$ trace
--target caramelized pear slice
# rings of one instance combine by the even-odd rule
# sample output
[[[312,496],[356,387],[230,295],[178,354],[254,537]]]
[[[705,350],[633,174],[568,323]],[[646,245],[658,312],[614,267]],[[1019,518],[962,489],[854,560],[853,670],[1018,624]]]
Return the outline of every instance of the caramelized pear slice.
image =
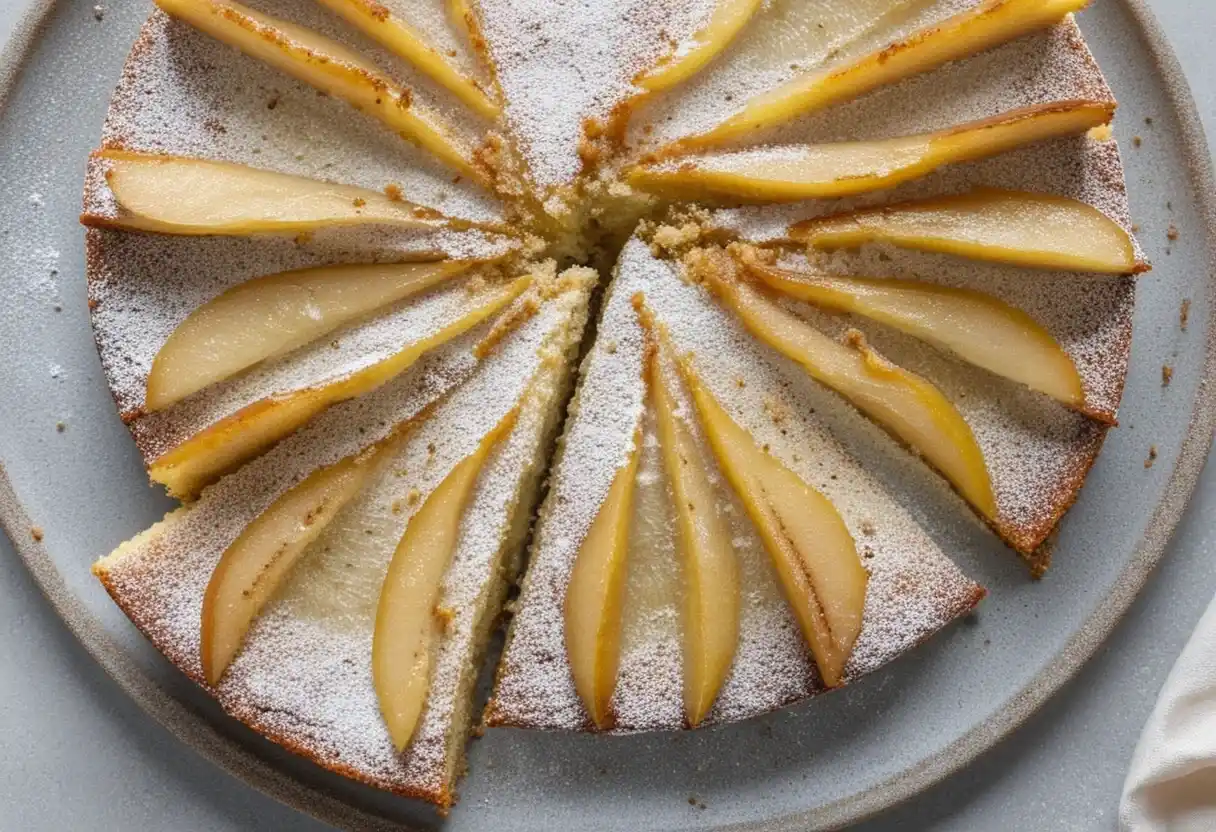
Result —
[[[848,344],[841,344],[769,300],[745,282],[736,279],[727,268],[708,272],[711,289],[738,315],[748,330],[764,343],[801,365],[812,378],[836,391],[927,460],[986,518],[996,520],[997,510],[986,462],[969,426],[948,399],[928,381],[886,361],[866,345],[859,332],[852,333]]]
[[[930,70],[949,62],[970,56],[1037,30],[1046,28],[1088,5],[1088,0],[987,0],[936,24],[916,32],[905,39],[846,63],[810,71],[800,75],[771,91],[752,98],[740,112],[706,133],[682,140],[671,150],[678,151],[710,146],[788,122],[800,116],[861,95],[872,90]]]
[[[498,105],[491,100],[474,80],[463,73],[446,57],[426,43],[425,38],[405,21],[375,0],[319,0],[328,8],[447,89],[479,115],[488,119],[496,119],[500,111]]]
[[[693,34],[689,41],[674,46],[672,52],[661,58],[654,67],[642,73],[634,79],[634,84],[649,93],[666,90],[692,77],[730,44],[762,4],[761,0],[716,0],[713,10],[705,24]]]
[[[415,264],[330,266],[266,275],[235,286],[195,310],[174,330],[154,359],[147,383],[145,409],[157,411],[262,361],[278,357],[371,312],[425,290],[444,279],[470,268],[471,260]]]
[[[444,632],[447,618],[439,606],[443,578],[459,541],[461,520],[479,475],[493,447],[513,429],[519,410],[516,406],[484,437],[473,452],[458,463],[411,518],[392,558],[379,597],[372,646],[373,680],[381,713],[395,747],[402,752],[410,743],[427,699],[430,686],[432,654]]]
[[[1077,410],[1087,413],[1083,384],[1073,361],[1046,329],[1023,311],[988,294],[913,280],[855,278],[801,273],[771,267],[753,261],[746,264],[749,271],[771,288],[789,296],[823,307],[868,317],[951,352],[969,362],[1045,394]]]
[[[239,650],[253,621],[287,576],[306,549],[319,536],[341,509],[360,489],[365,479],[372,453],[365,453],[316,471],[281,496],[246,528],[224,552],[210,579],[204,595],[201,622],[201,664],[207,683],[216,685]]]
[[[850,654],[862,627],[868,575],[857,554],[852,537],[833,504],[774,457],[758,448],[751,436],[730,417],[700,379],[688,355],[681,360],[681,370],[694,399],[699,418],[722,471],[741,500],[759,534],[775,568],[784,593],[793,610],[827,687],[840,685]]]
[[[482,172],[471,162],[471,155],[448,127],[414,101],[411,92],[390,79],[364,58],[332,39],[294,24],[265,15],[231,0],[155,0],[161,9],[221,41],[375,117],[408,141],[414,143],[460,173],[483,182]]]
[[[883,241],[897,246],[1033,268],[1133,275],[1148,268],[1137,260],[1134,244],[1124,229],[1096,208],[1077,200],[1053,195],[982,188],[963,194],[921,200],[804,221],[791,226],[788,236],[815,248],[829,250]]]
[[[191,437],[155,460],[149,470],[152,480],[166,486],[172,495],[181,498],[191,498],[205,485],[263,451],[331,405],[370,392],[403,372],[425,353],[459,336],[493,315],[525,290],[531,282],[529,277],[522,277],[503,287],[478,296],[475,305],[457,319],[439,329],[406,344],[395,354],[344,378],[322,385],[270,396],[252,403]]]
[[[103,149],[94,156],[107,160],[106,181],[118,203],[128,213],[115,219],[101,220],[85,214],[82,222],[175,235],[225,235],[242,236],[262,232],[298,232],[336,226],[379,224],[410,228],[436,228],[447,224],[435,212],[364,188],[336,184],[226,162]]]
[[[571,573],[564,604],[565,641],[575,687],[592,722],[601,730],[611,729],[614,721],[610,703],[615,689],[620,656],[620,643],[630,522],[636,475],[640,459],[641,435],[638,431],[625,463],[616,473],[606,496],[579,549]]]
[[[686,716],[691,727],[699,725],[710,711],[731,668],[738,643],[740,595],[739,568],[728,529],[717,508],[717,494],[709,475],[709,463],[683,419],[665,375],[657,341],[651,335],[648,372],[664,466],[672,489],[685,586],[683,628],[684,698]]]
[[[1072,101],[1036,105],[932,133],[887,139],[753,149],[661,161],[633,168],[627,176],[631,186],[673,198],[730,198],[746,201],[781,202],[849,196],[892,187],[923,176],[944,165],[990,157],[1031,143],[1084,132],[1110,122],[1116,108],[1113,102]]]

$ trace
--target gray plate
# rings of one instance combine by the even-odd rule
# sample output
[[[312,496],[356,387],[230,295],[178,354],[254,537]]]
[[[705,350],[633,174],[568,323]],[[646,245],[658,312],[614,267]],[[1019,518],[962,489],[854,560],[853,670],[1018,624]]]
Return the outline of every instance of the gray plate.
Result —
[[[1216,193],[1201,130],[1176,61],[1140,0],[1098,0],[1080,21],[1121,103],[1115,128],[1124,150],[1134,215],[1155,270],[1140,283],[1132,361],[1121,417],[1076,507],[1063,523],[1050,576],[1032,584],[1010,558],[960,552],[959,563],[993,591],[980,613],[887,669],[833,696],[745,723],[694,733],[613,738],[494,731],[474,745],[460,804],[446,823],[452,830],[827,827],[858,819],[926,788],[998,741],[1068,679],[1101,642],[1154,566],[1195,484],[1216,422],[1212,302],[1216,257]],[[85,304],[82,230],[76,223],[84,159],[94,145],[123,59],[149,7],[145,2],[113,3],[99,23],[89,3],[41,1],[22,23],[0,62],[0,276],[0,349],[7,359],[0,368],[0,519],[52,603],[94,656],[148,712],[205,756],[276,798],[339,826],[368,829],[435,825],[430,810],[329,775],[265,742],[224,716],[206,695],[178,674],[142,639],[87,572],[91,560],[161,517],[169,504],[149,487],[133,445],[114,411],[92,343]],[[1181,330],[1178,311],[1190,300],[1189,327]],[[1169,387],[1162,386],[1162,365],[1175,370]]]

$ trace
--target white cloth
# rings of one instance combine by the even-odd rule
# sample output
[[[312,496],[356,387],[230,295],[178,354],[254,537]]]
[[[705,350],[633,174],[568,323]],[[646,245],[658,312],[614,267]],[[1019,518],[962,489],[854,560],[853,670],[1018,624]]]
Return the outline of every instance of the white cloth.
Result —
[[[1124,787],[1119,816],[1121,829],[1133,832],[1211,832],[1216,829],[1216,602],[1215,598],[1165,682],[1153,711],[1140,737]]]

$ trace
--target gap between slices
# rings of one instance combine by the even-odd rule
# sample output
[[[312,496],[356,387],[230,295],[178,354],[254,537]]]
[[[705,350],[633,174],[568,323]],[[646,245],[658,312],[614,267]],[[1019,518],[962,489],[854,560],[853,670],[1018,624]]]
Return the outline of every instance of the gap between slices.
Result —
[[[486,183],[486,175],[472,160],[472,153],[448,126],[414,100],[412,91],[396,83],[366,59],[330,38],[292,23],[265,15],[231,0],[155,0],[161,9],[221,41],[373,116],[407,140],[419,146],[459,173],[481,183]]]
[[[1048,331],[1028,314],[992,296],[977,291],[908,279],[845,277],[781,269],[763,263],[752,253],[745,250],[741,259],[747,270],[771,289],[804,302],[873,319],[954,354],[968,362],[1026,386],[1102,422],[1113,423],[1114,414],[1087,404],[1083,383],[1074,362]]]
[[[678,154],[715,145],[788,122],[800,116],[861,95],[872,90],[988,49],[1058,22],[1067,15],[1085,7],[1089,0],[986,0],[974,7],[912,34],[907,38],[840,66],[818,69],[794,78],[772,91],[753,97],[741,111],[707,132],[682,139],[661,150],[661,154]]]
[[[710,290],[735,312],[752,336],[799,364],[815,380],[834,390],[916,452],[944,476],[973,507],[990,522],[998,521],[998,510],[985,459],[969,426],[950,401],[930,382],[887,361],[866,344],[860,333],[852,331],[846,343],[841,344],[770,300],[745,280],[740,266],[725,251],[704,251],[690,262],[695,277],[705,280]]]
[[[673,45],[671,51],[659,59],[654,66],[635,77],[632,83],[646,93],[655,93],[669,89],[687,80],[698,72],[731,44],[762,4],[762,0],[717,0],[707,22],[685,42]]]
[[[81,219],[84,224],[179,235],[225,235],[242,236],[264,232],[305,232],[327,227],[359,225],[389,225],[412,229],[458,228],[471,223],[447,219],[435,211],[369,189],[331,183],[227,162],[108,149],[95,152],[94,158],[105,162],[105,181],[125,214],[114,218],[85,214]]]
[[[212,384],[217,383],[259,363],[277,358],[369,313],[426,290],[474,265],[473,261],[443,261],[437,263],[327,266],[266,275],[235,286],[195,310],[174,330],[154,358],[146,387],[145,410],[161,410]]]
[[[832,503],[771,455],[757,447],[752,437],[729,416],[699,377],[694,365],[694,355],[678,356],[678,365],[715,458],[729,483],[739,497],[760,536],[827,688],[841,685],[849,657],[862,628],[869,575],[858,556],[852,536]],[[634,302],[644,326],[657,328],[660,341],[668,337],[646,308],[644,298],[635,295]]]
[[[423,36],[405,21],[375,0],[319,0],[320,3],[446,88],[481,117],[493,120],[499,116],[500,108],[483,90],[477,82],[459,70],[449,59],[427,44]]]
[[[789,227],[788,237],[815,249],[828,250],[857,247],[874,241],[902,247],[1030,268],[1115,274],[1137,274],[1150,268],[1138,258],[1131,238],[1120,225],[1092,206],[1077,200],[1048,194],[977,188],[968,193],[918,200],[803,221]]]
[[[439,607],[443,579],[459,540],[461,519],[486,461],[496,444],[512,430],[521,408],[516,404],[480,442],[475,450],[459,462],[412,516],[389,564],[378,602],[372,646],[372,673],[381,713],[393,743],[400,753],[410,744],[426,701],[430,686],[432,654],[445,629],[449,614]]]
[[[201,488],[284,437],[333,404],[370,392],[402,373],[426,352],[452,340],[492,316],[525,291],[531,283],[531,277],[523,276],[502,287],[487,291],[459,318],[409,343],[389,357],[336,381],[283,394],[274,394],[252,403],[191,437],[156,459],[148,469],[152,480],[166,486],[172,496],[192,498]]]
[[[577,553],[566,590],[564,603],[565,641],[575,688],[592,722],[600,730],[612,729],[614,721],[611,705],[619,668],[622,615],[626,577],[630,520],[642,439],[640,426],[635,432],[624,464],[617,470],[607,494]]]
[[[745,201],[780,202],[850,196],[888,188],[925,176],[943,165],[977,160],[997,155],[1031,143],[1082,133],[1110,122],[1115,110],[1114,102],[1070,101],[1035,105],[930,133],[888,139],[772,147],[656,161],[633,167],[625,174],[630,185],[670,198],[725,198]]]
[[[358,492],[365,481],[377,451],[373,449],[316,471],[278,498],[240,534],[224,552],[210,578],[202,603],[200,652],[201,664],[207,683],[215,687],[239,651],[253,621],[272,597],[311,543],[316,540],[339,512]]]
[[[646,321],[645,330],[648,343],[646,353],[648,386],[655,409],[657,431],[666,474],[672,490],[680,556],[684,574],[683,625],[683,673],[685,714],[691,728],[699,725],[708,715],[730,671],[739,640],[740,590],[739,566],[729,530],[718,509],[718,497],[709,472],[709,463],[685,421],[674,393],[672,373],[678,365],[666,340],[658,336],[654,322]],[[639,317],[646,313],[639,307]]]

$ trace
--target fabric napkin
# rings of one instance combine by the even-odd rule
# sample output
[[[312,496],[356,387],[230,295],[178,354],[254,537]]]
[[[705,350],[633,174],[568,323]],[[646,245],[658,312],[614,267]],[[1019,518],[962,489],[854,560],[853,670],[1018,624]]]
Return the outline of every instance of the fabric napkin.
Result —
[[[1119,815],[1120,827],[1128,832],[1210,832],[1216,829],[1216,602],[1215,598],[1165,682],[1153,711],[1140,737],[1124,787]]]

